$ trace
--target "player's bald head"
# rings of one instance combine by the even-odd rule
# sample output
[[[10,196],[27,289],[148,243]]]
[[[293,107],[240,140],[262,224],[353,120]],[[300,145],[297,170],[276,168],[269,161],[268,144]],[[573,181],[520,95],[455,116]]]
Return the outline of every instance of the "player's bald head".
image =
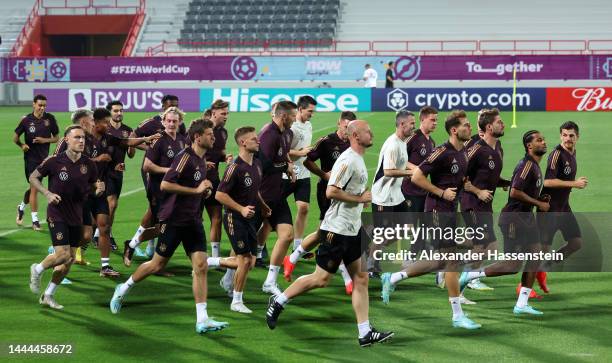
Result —
[[[357,120],[350,121],[347,127],[348,134],[351,135],[354,133],[362,131],[367,130],[368,126],[367,122],[365,120],[361,120],[357,119]]]

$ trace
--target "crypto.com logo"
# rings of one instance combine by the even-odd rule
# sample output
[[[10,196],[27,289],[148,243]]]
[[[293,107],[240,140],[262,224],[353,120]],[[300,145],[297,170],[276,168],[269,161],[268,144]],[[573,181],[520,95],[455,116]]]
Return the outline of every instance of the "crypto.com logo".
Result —
[[[397,112],[408,107],[408,94],[400,89],[395,89],[387,94],[387,107]]]

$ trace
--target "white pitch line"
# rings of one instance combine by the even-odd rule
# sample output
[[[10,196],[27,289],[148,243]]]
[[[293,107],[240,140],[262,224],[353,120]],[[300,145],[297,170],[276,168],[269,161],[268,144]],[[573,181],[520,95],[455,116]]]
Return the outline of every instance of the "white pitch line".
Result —
[[[3,237],[17,232],[20,231],[31,229],[31,225],[27,226],[24,226],[21,228],[14,229],[3,232],[0,233],[0,237]],[[145,189],[143,188],[145,187],[141,187],[136,189],[125,192],[124,192],[120,195],[123,197],[128,196],[139,192]],[[40,221],[41,226],[42,225],[48,223],[45,221]]]

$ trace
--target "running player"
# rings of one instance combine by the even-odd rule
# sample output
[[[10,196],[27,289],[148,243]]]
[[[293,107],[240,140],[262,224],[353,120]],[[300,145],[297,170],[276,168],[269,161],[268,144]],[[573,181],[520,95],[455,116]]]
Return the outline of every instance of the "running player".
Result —
[[[366,121],[356,120],[347,125],[351,147],[341,154],[332,169],[326,192],[327,197],[331,199],[331,204],[321,224],[319,236],[321,243],[316,253],[316,267],[313,273],[299,278],[280,295],[270,297],[266,317],[268,328],[275,329],[280,314],[290,300],[310,290],[327,286],[342,261],[346,263],[354,283],[354,290],[352,294],[352,301],[357,322],[359,344],[363,347],[388,340],[393,337],[394,332],[379,332],[369,324],[368,277],[367,272],[362,272],[361,255],[368,248],[366,240],[362,240],[363,232],[361,225],[361,215],[364,205],[371,202],[371,194],[367,189],[368,174],[363,157],[367,148],[372,145],[372,133]]]
[[[543,250],[545,252],[550,252],[555,233],[560,230],[566,243],[556,251],[564,255],[563,261],[580,249],[583,243],[580,228],[569,204],[569,198],[572,188],[584,189],[588,184],[587,177],[580,177],[576,179],[577,168],[576,155],[576,147],[579,137],[579,127],[574,121],[567,121],[560,126],[560,143],[549,156],[544,181],[543,195],[550,195],[550,208],[548,213],[538,213],[537,215]],[[536,275],[539,285],[545,293],[549,292],[546,282],[546,271],[539,271]]]
[[[335,162],[338,158],[350,145],[348,141],[347,126],[349,122],[357,119],[356,115],[350,111],[343,111],[337,123],[337,130],[330,134],[319,139],[307,155],[304,165],[308,170],[320,178],[317,184],[317,202],[320,210],[319,219],[319,226],[322,221],[329,207],[331,201],[326,196],[327,183],[329,179],[330,173]],[[286,256],[283,261],[284,276],[287,281],[291,281],[291,275],[300,257],[306,258],[310,251],[319,243],[318,236],[319,232],[317,227],[317,230],[306,237],[290,256]],[[342,263],[339,268],[345,285],[346,293],[350,295],[353,288],[352,280],[345,265]],[[320,159],[321,167],[317,166],[315,162]]]
[[[165,128],[162,121],[164,112],[171,107],[179,109],[179,98],[174,95],[164,95],[161,101],[162,105],[162,112],[140,123],[133,133],[138,137],[149,136],[162,132]],[[149,258],[154,254],[154,239],[150,236],[155,234],[154,227],[153,218],[151,210],[147,209],[141,220],[140,226],[136,231],[132,238],[129,242],[132,248],[136,248],[142,241],[149,241],[146,248],[146,253]],[[146,172],[141,167],[141,175],[145,189],[147,189],[148,177]],[[185,137],[186,134],[185,125],[181,122],[177,132]],[[141,235],[146,232],[145,237],[141,239]],[[146,151],[146,147],[141,148]],[[144,157],[143,158],[144,165]]]
[[[277,279],[281,264],[293,237],[293,230],[291,212],[286,199],[280,192],[282,185],[282,174],[286,173],[292,182],[295,182],[295,175],[293,163],[289,159],[289,152],[292,135],[290,128],[295,120],[297,105],[290,101],[281,101],[276,104],[272,121],[263,127],[259,134],[260,144],[259,158],[262,164],[263,170],[262,184],[260,192],[266,204],[271,208],[272,212],[270,216],[263,219],[262,225],[258,233],[258,245],[264,245],[269,233],[275,229],[277,233],[277,240],[272,251],[268,273],[265,281],[262,287],[262,291],[275,295],[280,293],[277,283]]]
[[[97,181],[96,165],[83,153],[85,146],[85,132],[80,126],[72,125],[65,130],[64,137],[67,147],[66,151],[48,158],[31,173],[29,180],[32,186],[48,199],[47,220],[54,251],[38,264],[32,264],[30,270],[30,289],[35,294],[40,294],[41,277],[46,269],[54,269],[52,278],[40,299],[40,304],[49,306],[54,309],[64,309],[55,301],[54,294],[56,289],[68,273],[75,257],[75,253],[82,236],[83,214],[84,202],[95,185],[95,194],[100,196],[103,192],[103,185]],[[41,181],[45,177],[49,178],[48,189],[44,187]]]
[[[454,110],[447,117],[445,127],[450,139],[444,144],[433,151],[428,158],[415,169],[412,179],[413,183],[427,192],[425,203],[425,210],[428,214],[428,226],[444,231],[448,228],[456,229],[456,200],[457,190],[463,187],[468,161],[464,148],[464,144],[471,136],[471,127],[466,114],[463,110]],[[384,303],[388,304],[390,296],[399,281],[442,269],[446,271],[444,277],[452,310],[452,326],[468,329],[477,329],[482,326],[472,321],[463,313],[460,301],[459,274],[457,271],[458,261],[441,261],[419,260],[399,272],[382,274],[382,298]],[[455,253],[457,248],[454,238],[445,238],[441,232],[434,239],[434,249],[443,253]],[[431,182],[426,178],[429,174]]]
[[[253,313],[243,302],[243,293],[248,273],[254,266],[257,249],[257,235],[256,214],[261,207],[265,218],[270,215],[270,211],[259,193],[262,176],[262,169],[260,161],[252,156],[259,150],[259,143],[254,127],[239,127],[234,134],[234,138],[239,147],[238,157],[226,170],[222,180],[219,185],[215,198],[226,207],[223,219],[224,226],[237,260],[237,268],[235,272],[232,297],[231,310],[243,313]]]
[[[496,188],[509,186],[509,182],[500,177],[503,166],[503,150],[499,138],[504,135],[504,124],[498,109],[482,110],[479,114],[478,124],[480,133],[484,136],[467,148],[468,158],[468,170],[466,175],[467,179],[465,189],[461,195],[461,210],[463,218],[468,226],[485,228],[484,238],[472,239],[474,253],[483,253],[489,250],[493,251],[497,249],[497,240],[495,236],[492,205]],[[476,290],[494,290],[478,279],[470,281],[469,287]],[[483,261],[477,261],[472,264],[471,269],[479,269]]]
[[[165,127],[161,137],[154,142],[147,150],[143,164],[143,171],[148,174],[147,188],[146,192],[150,210],[152,227],[148,229],[146,233],[140,234],[136,240],[124,241],[124,248],[123,261],[126,266],[130,266],[135,249],[142,241],[148,240],[159,236],[158,221],[158,213],[164,193],[161,191],[160,186],[165,173],[168,171],[170,166],[176,155],[188,145],[188,141],[183,135],[178,132],[180,125],[183,121],[184,113],[179,109],[175,107],[169,107],[164,113],[162,117],[162,121]]]
[[[434,108],[430,106],[423,106],[419,112],[419,118],[420,124],[418,129],[406,140],[409,165],[411,168],[420,165],[431,153],[435,147],[435,142],[431,135],[436,129],[438,117],[438,111]],[[406,203],[412,219],[407,222],[416,225],[420,225],[417,216],[421,215],[424,211],[425,200],[427,192],[413,184],[410,178],[405,178],[402,182],[402,191],[406,199]],[[411,246],[412,251],[417,252],[425,248],[424,244],[419,242]],[[377,276],[380,269],[375,265],[371,272],[371,276]]]
[[[126,153],[129,158],[133,158],[135,154],[135,148],[124,145],[115,146],[111,145],[109,149],[112,161],[109,166],[106,182],[106,191],[109,208],[109,232],[111,244],[114,250],[118,248],[112,233],[112,229],[115,213],[118,206],[118,202],[122,189],[123,177],[125,170],[125,159]],[[118,139],[128,139],[133,132],[132,128],[123,123],[123,104],[119,101],[111,101],[106,105],[106,109],[110,111],[111,115],[110,124],[108,128],[108,133]],[[99,237],[99,231],[97,228],[93,238]]]
[[[15,130],[13,141],[24,153],[25,173],[26,179],[29,183],[29,176],[37,167],[48,156],[50,144],[58,141],[58,137],[59,131],[56,119],[52,114],[45,112],[47,104],[47,99],[44,95],[38,94],[33,98],[33,112],[23,117]],[[40,231],[41,229],[38,217],[38,210],[37,191],[33,186],[29,186],[24,195],[22,202],[18,205],[16,221],[17,225],[22,226],[25,207],[30,202],[31,208],[32,228],[36,231]],[[24,133],[24,144],[20,140],[20,136]]]
[[[111,247],[110,238],[109,209],[105,186],[105,182],[108,177],[108,173],[114,163],[111,155],[113,152],[112,148],[135,146],[144,143],[148,143],[159,138],[159,134],[147,137],[128,139],[130,138],[118,138],[107,132],[111,118],[111,112],[105,108],[97,108],[93,113],[94,123],[94,127],[91,140],[91,158],[95,162],[98,174],[98,178],[105,192],[100,196],[95,196],[91,195],[86,204],[87,213],[91,214],[99,231],[99,240],[98,247],[100,251],[101,259],[101,265],[100,276],[107,277],[116,277],[120,274],[110,266],[110,253]],[[84,223],[87,236],[93,231],[92,228],[93,223]]]
[[[520,160],[513,173],[508,201],[502,210],[498,223],[502,231],[504,242],[504,252],[508,253],[527,252],[536,253],[541,252],[540,235],[533,210],[535,206],[539,211],[546,212],[550,209],[550,196],[541,195],[540,191],[543,183],[541,170],[538,163],[546,152],[546,143],[544,138],[538,130],[530,130],[523,135],[523,143],[526,153],[524,158]],[[521,285],[517,302],[513,310],[514,314],[542,315],[542,312],[531,307],[528,303],[538,266],[538,261],[526,261],[521,278]],[[515,274],[522,268],[523,260],[507,260],[496,262],[477,271],[463,272],[460,278],[460,286],[462,290],[472,279]]]
[[[205,235],[202,220],[202,198],[210,197],[212,188],[210,181],[206,180],[206,167],[205,152],[212,148],[214,142],[213,125],[211,121],[197,120],[191,123],[188,134],[192,144],[182,150],[172,162],[161,182],[161,190],[167,193],[160,208],[161,232],[153,259],[139,266],[126,282],[117,286],[110,302],[110,309],[113,314],[119,313],[125,298],[132,287],[152,274],[160,271],[168,262],[181,242],[192,264],[193,272],[193,292],[196,308],[196,332],[201,333],[220,330],[228,326],[227,322],[218,322],[207,316],[207,263]],[[166,112],[164,119],[167,126],[171,118],[176,130],[179,119]]]
[[[415,118],[412,112],[402,110],[397,113],[395,119],[395,132],[387,138],[380,151],[372,188],[372,214],[374,227],[393,228],[396,224],[401,223],[400,219],[405,217],[408,209],[401,189],[403,178],[411,178],[414,167],[409,166],[406,142],[407,138],[412,135],[415,127]],[[373,244],[368,257],[368,267],[374,268],[374,252],[382,248],[384,244]],[[386,240],[384,246],[396,241],[394,240]]]
[[[233,156],[230,154],[226,154],[226,144],[228,136],[225,126],[228,118],[229,110],[229,103],[220,99],[213,102],[210,109],[211,113],[210,119],[214,125],[213,129],[215,137],[215,141],[212,149],[207,152],[207,178],[212,182],[213,188],[213,197],[215,194],[219,184],[219,163],[224,162],[231,163]],[[210,237],[211,251],[211,257],[220,257],[220,247],[222,223],[221,212],[222,208],[220,203],[214,197],[204,200],[207,213],[211,221]]]
[[[313,97],[306,95],[299,98],[297,104],[298,109],[295,121],[291,127],[293,137],[289,154],[290,158],[294,161],[294,168],[296,176],[296,180],[294,184],[288,179],[286,175],[283,176],[283,188],[284,196],[294,195],[295,202],[297,206],[297,214],[295,219],[293,249],[294,251],[300,244],[303,237],[308,214],[310,199],[310,171],[304,167],[304,161],[308,152],[312,149],[311,145],[312,141],[312,125],[310,121],[315,110],[317,103]]]

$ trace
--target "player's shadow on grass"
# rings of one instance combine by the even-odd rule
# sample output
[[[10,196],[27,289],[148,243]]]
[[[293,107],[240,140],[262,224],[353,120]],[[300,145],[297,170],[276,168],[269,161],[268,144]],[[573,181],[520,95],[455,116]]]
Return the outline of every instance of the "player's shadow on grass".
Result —
[[[188,353],[197,354],[206,354],[206,358],[215,361],[222,361],[226,359],[223,355],[217,354],[210,349],[202,350],[192,348],[182,343],[180,347],[167,344],[167,339],[164,338],[165,334],[159,334],[160,339],[156,339],[151,335],[146,335],[136,334],[137,329],[131,330],[111,323],[107,320],[97,319],[93,316],[80,314],[74,312],[47,310],[41,311],[45,316],[62,321],[67,324],[77,325],[85,328],[89,331],[90,335],[100,338],[100,350],[108,350],[111,345],[113,354],[123,357],[131,356],[141,358],[146,355],[151,359],[159,359],[162,353],[167,357],[172,357],[172,361],[181,363],[191,361],[188,359],[181,359],[179,355]],[[123,344],[126,340],[130,341],[130,344]],[[195,335],[195,331],[191,330],[191,334]],[[75,347],[75,352],[78,348],[79,347]]]

